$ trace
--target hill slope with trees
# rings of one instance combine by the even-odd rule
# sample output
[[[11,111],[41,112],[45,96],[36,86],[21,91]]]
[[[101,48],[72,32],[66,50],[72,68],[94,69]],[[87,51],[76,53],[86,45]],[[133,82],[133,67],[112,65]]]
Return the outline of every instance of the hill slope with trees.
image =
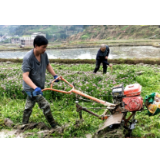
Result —
[[[153,39],[160,39],[160,26],[156,25],[99,25],[95,26],[90,26],[86,27],[84,31],[75,35],[70,36],[70,37],[67,39],[71,41],[76,40],[92,40],[94,39],[99,40],[103,39],[107,40],[124,39],[144,39],[148,38]]]
[[[9,34],[13,35],[14,32],[17,27],[19,27],[19,25],[0,25],[0,36]]]
[[[14,32],[15,35],[21,35],[19,36],[25,35],[29,35],[35,32],[41,32],[45,34],[46,34],[47,39],[51,40],[62,39],[64,40],[65,39],[71,35],[76,34],[83,31],[83,25],[22,25],[18,27],[17,27]]]

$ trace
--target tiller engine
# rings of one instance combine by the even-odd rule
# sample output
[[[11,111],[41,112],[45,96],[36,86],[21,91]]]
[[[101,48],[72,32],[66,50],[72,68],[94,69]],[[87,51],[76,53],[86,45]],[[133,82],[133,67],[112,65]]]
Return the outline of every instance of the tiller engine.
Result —
[[[134,127],[136,123],[135,117],[136,111],[141,111],[143,108],[143,99],[140,94],[141,94],[141,90],[142,88],[140,84],[134,84],[128,85],[124,88],[123,84],[116,86],[112,88],[112,92],[113,102],[118,105],[115,108],[115,109],[109,111],[112,113],[112,116],[117,115],[119,115],[120,118],[118,119],[122,122],[124,122],[124,127],[130,131],[131,132]],[[111,118],[115,120],[112,120],[113,123],[111,124],[116,124],[116,118]],[[128,118],[127,117],[127,113],[130,112],[130,114]],[[108,126],[107,124],[105,127]]]
[[[136,111],[141,111],[143,108],[143,100],[140,94],[141,94],[141,89],[142,89],[141,85],[137,84],[134,84],[128,85],[124,88],[123,84],[119,85],[113,87],[112,90],[113,103],[110,103],[96,98],[88,95],[80,91],[75,89],[74,86],[67,81],[61,76],[60,76],[51,83],[51,88],[46,88],[41,91],[50,90],[68,94],[72,93],[72,92],[76,94],[90,99],[94,101],[102,104],[106,106],[104,111],[102,115],[99,115],[93,112],[86,108],[79,105],[77,100],[76,102],[76,106],[77,110],[76,110],[79,114],[80,119],[82,119],[82,110],[97,117],[102,120],[105,120],[104,125],[100,128],[99,128],[98,132],[105,129],[105,128],[109,126],[111,127],[115,125],[121,125],[121,124],[128,130],[130,134],[136,123],[135,117]],[[61,80],[67,83],[72,88],[71,90],[67,92],[68,91],[54,89],[52,88],[53,84],[56,80]],[[107,114],[108,111],[110,111],[110,115]],[[129,113],[128,117],[127,115],[128,111]]]

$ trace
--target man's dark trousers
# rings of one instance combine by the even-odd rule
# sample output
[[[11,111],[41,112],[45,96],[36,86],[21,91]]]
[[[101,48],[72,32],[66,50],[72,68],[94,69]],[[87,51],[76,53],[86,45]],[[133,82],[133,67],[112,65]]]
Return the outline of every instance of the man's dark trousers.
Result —
[[[99,70],[101,62],[102,64],[103,62],[103,74],[106,74],[107,70],[107,66],[105,61],[104,63],[104,60],[96,60],[96,66],[94,70],[94,74],[95,73]]]

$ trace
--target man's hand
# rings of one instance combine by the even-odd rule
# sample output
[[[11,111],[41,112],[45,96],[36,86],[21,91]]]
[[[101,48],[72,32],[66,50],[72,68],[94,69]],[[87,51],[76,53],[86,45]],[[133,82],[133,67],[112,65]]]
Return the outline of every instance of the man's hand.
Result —
[[[41,92],[41,88],[37,87],[33,92],[32,95],[33,93],[33,97],[34,97],[40,94],[43,95],[42,90]]]
[[[105,59],[108,59],[108,56],[106,56]]]
[[[52,76],[54,77],[54,79],[58,78],[58,75]],[[59,82],[59,80],[54,81],[57,82]]]

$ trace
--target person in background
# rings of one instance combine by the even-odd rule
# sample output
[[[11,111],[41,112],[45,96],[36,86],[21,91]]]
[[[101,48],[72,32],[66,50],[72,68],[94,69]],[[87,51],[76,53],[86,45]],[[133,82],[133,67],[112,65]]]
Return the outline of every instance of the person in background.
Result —
[[[98,52],[96,56],[96,66],[93,72],[94,73],[95,73],[99,70],[101,62],[103,65],[103,74],[106,74],[107,70],[107,65],[111,67],[112,70],[112,64],[109,64],[107,60],[108,60],[108,58],[110,50],[108,46],[104,44],[101,44],[101,46],[99,50],[98,51]]]
[[[27,93],[27,97],[24,111],[22,123],[26,125],[29,121],[30,116],[32,112],[32,109],[37,101],[38,104],[40,109],[42,110],[45,117],[49,123],[52,128],[55,128],[57,124],[54,119],[51,112],[50,105],[46,99],[44,98],[41,90],[44,89],[45,82],[45,78],[46,68],[50,74],[56,79],[58,77],[49,62],[46,50],[48,44],[48,40],[43,36],[39,35],[35,37],[33,44],[34,48],[25,54],[22,65],[23,77],[23,90]],[[54,81],[58,83],[59,80]]]

